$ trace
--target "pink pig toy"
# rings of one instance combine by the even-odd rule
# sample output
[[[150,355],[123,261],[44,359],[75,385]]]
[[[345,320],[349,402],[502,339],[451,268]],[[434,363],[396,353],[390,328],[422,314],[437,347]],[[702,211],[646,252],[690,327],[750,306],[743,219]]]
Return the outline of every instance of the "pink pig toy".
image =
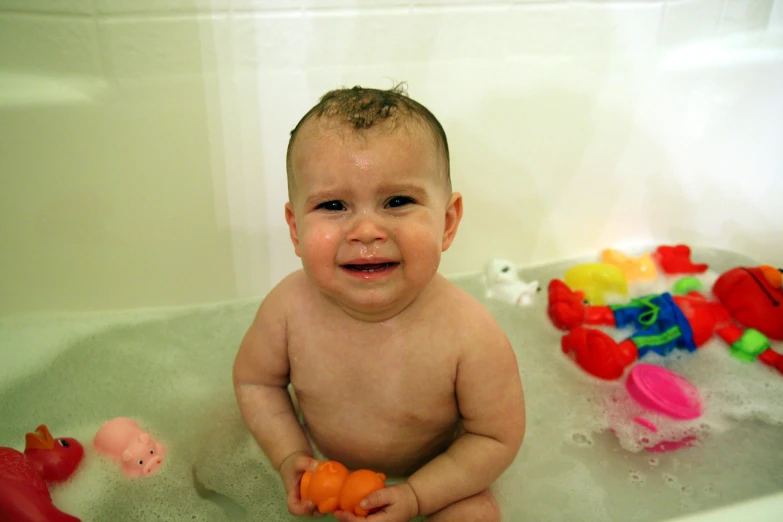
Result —
[[[150,475],[156,472],[164,462],[165,448],[148,433],[143,430],[135,420],[125,417],[118,417],[104,423],[98,431],[93,441],[94,447],[100,452],[120,460],[125,474],[130,477],[136,477]]]

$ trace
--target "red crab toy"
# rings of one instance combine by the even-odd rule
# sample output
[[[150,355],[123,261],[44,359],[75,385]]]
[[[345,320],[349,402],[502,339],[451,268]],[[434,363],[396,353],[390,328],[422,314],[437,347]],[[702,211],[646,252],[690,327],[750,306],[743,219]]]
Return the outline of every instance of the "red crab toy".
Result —
[[[58,483],[67,480],[75,471],[85,454],[82,445],[73,438],[53,438],[44,424],[37,428],[35,433],[27,433],[24,453],[8,447],[0,447],[0,522],[80,522],[80,520],[57,509],[52,502],[47,483]]]
[[[694,351],[717,334],[729,345],[733,356],[746,362],[757,359],[783,373],[783,356],[770,348],[770,340],[783,340],[783,270],[764,265],[757,267],[735,267],[721,274],[713,286],[712,294],[718,301],[711,300],[694,290],[682,296],[667,293],[634,299],[629,304],[610,306],[591,306],[584,304],[582,292],[573,292],[560,280],[552,280],[548,288],[549,296],[548,315],[557,328],[570,332],[561,339],[562,352],[573,356],[583,369],[597,377],[609,380],[621,378],[626,367],[651,350],[665,356],[675,348]],[[618,343],[602,331],[582,325],[598,325],[618,327],[633,326],[635,331],[630,337]]]

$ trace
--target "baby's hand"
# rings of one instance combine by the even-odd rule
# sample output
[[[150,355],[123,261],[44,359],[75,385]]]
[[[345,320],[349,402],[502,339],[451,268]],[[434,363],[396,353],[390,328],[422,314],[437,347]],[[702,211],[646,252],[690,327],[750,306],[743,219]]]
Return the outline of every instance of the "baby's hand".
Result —
[[[300,480],[305,471],[309,471],[314,472],[319,464],[319,462],[303,452],[298,452],[288,456],[282,463],[280,467],[280,472],[287,495],[287,506],[290,513],[299,516],[324,516],[317,509],[315,505],[309,500],[302,500],[300,496]]]
[[[360,507],[369,511],[378,510],[365,517],[359,517],[350,512],[338,511],[334,515],[341,522],[407,522],[418,515],[418,500],[411,486],[407,482],[381,489],[370,494],[360,503]]]

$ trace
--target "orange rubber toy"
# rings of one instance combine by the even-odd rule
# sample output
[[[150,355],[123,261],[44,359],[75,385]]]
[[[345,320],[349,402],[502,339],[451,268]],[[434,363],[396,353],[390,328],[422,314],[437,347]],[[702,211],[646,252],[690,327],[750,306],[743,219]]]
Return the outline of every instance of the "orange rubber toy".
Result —
[[[300,495],[303,500],[311,500],[322,514],[333,513],[338,510],[352,512],[358,516],[367,516],[370,512],[359,507],[361,500],[374,491],[384,488],[386,478],[384,474],[366,470],[359,470],[349,473],[348,469],[340,463],[335,461],[328,461],[319,465],[315,472],[304,472],[300,482]]]

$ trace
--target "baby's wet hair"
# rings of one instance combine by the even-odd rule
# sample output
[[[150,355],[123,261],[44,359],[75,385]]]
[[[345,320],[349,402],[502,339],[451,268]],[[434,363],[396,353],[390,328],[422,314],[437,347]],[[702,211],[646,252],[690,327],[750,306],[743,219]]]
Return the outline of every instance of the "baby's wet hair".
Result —
[[[332,90],[323,95],[317,104],[304,115],[291,132],[287,150],[286,163],[288,177],[289,193],[293,184],[293,176],[291,160],[291,152],[298,133],[305,124],[312,120],[326,120],[341,124],[359,134],[374,127],[382,126],[390,130],[413,123],[423,124],[432,136],[443,165],[447,187],[451,190],[449,149],[445,131],[435,116],[423,105],[408,96],[405,83],[402,82],[387,90],[368,88],[357,86]]]

